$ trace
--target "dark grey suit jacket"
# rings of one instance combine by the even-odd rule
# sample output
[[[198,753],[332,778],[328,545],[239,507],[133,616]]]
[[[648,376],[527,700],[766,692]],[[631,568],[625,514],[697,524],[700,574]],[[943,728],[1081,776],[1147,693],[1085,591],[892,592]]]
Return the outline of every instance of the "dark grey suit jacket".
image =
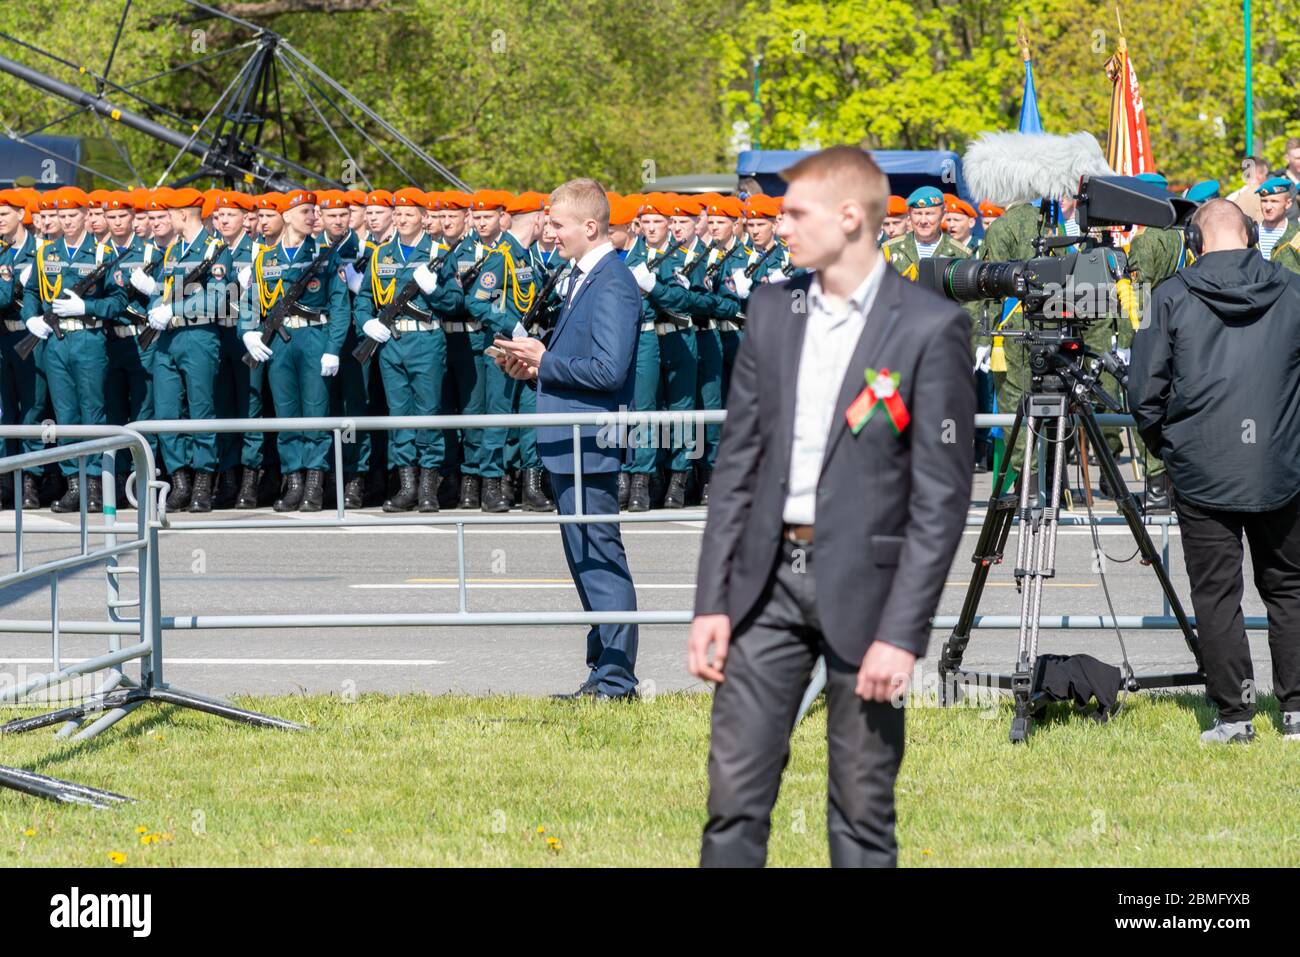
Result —
[[[950,302],[906,280],[886,265],[879,290],[839,391],[817,491],[814,552],[817,614],[829,645],[839,658],[858,665],[872,640],[880,639],[923,656],[929,642],[929,626],[961,535],[970,500],[975,393],[968,314]],[[710,489],[710,499],[697,580],[695,614],[728,613],[735,631],[757,607],[779,553],[793,434],[798,365],[807,321],[808,276],[760,287],[749,302],[745,333],[730,380],[727,417]],[[847,426],[845,411],[864,386],[866,367],[901,373],[899,392],[912,418],[899,436],[880,409],[855,436]]]

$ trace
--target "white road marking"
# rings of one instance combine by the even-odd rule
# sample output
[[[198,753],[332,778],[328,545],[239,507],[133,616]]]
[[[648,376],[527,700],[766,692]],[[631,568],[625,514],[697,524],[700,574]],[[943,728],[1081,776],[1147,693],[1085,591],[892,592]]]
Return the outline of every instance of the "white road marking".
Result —
[[[166,667],[180,664],[213,665],[273,665],[296,666],[324,665],[337,666],[393,666],[412,665],[429,666],[447,664],[446,660],[428,659],[325,659],[303,658],[209,658],[177,657],[168,655],[163,659]],[[0,658],[0,664],[35,664],[52,665],[52,658]],[[60,663],[64,666],[91,659],[75,659],[63,658]]]

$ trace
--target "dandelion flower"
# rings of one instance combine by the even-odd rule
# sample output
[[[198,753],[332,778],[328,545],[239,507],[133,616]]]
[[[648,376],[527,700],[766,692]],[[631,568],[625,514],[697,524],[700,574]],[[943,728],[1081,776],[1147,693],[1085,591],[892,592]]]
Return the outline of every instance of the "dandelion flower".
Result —
[[[107,854],[110,861],[115,864],[123,864],[126,860],[126,856],[124,853],[117,851],[112,851]]]

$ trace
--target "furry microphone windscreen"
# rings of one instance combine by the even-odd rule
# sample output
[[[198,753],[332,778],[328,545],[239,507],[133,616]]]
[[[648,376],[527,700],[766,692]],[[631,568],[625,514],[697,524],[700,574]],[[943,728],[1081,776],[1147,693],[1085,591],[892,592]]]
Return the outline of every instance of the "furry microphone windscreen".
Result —
[[[970,194],[977,199],[1003,206],[1032,201],[1040,198],[1059,199],[1076,191],[1081,177],[1085,175],[1113,175],[1096,138],[1086,131],[1065,135],[1010,132],[987,132],[980,135],[968,149],[963,159],[963,174]]]

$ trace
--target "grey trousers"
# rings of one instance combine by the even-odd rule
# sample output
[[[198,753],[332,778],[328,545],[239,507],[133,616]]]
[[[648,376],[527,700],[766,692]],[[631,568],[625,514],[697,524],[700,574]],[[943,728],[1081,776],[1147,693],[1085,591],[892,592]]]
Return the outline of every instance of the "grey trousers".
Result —
[[[827,658],[828,834],[831,866],[896,866],[894,785],[904,750],[904,709],[889,702],[867,702],[855,695],[858,665],[841,660],[830,650],[821,631],[815,608],[813,547],[785,542],[757,611],[735,627],[725,667],[725,679],[715,691],[708,770],[709,783],[708,816],[702,839],[701,866],[763,866],[781,776],[789,758],[789,739],[799,705],[819,654]]]

